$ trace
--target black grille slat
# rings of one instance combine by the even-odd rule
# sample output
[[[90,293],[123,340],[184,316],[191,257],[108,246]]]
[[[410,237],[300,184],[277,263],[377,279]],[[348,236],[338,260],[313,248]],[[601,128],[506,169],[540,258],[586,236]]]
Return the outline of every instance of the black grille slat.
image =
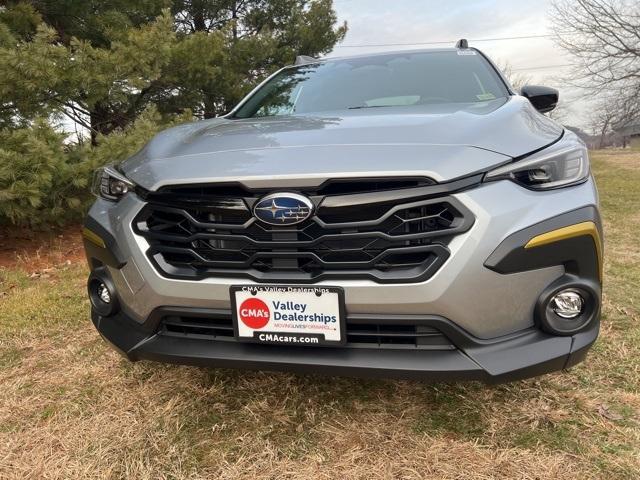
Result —
[[[262,252],[256,252],[250,257],[243,261],[207,260],[200,252],[190,249],[160,246],[153,249],[159,253],[177,253],[190,255],[200,264],[204,266],[233,268],[238,267],[248,268],[257,260],[266,258],[273,259],[305,259],[316,262],[326,268],[338,268],[342,269],[365,268],[371,268],[383,261],[385,257],[394,254],[395,252],[410,253],[412,252],[419,253],[431,251],[431,247],[411,247],[385,250],[369,260],[360,261],[338,260],[325,260],[313,252],[284,251]],[[410,264],[420,264],[423,262],[413,262]]]
[[[235,340],[233,325],[229,314],[214,317],[170,316],[162,318],[160,326],[160,333],[168,335],[220,340]]]
[[[287,281],[307,283],[329,278],[368,278],[381,282],[405,282],[426,279],[438,269],[449,256],[448,243],[453,236],[468,230],[474,221],[470,213],[454,197],[415,199],[415,191],[437,187],[442,190],[442,184],[405,189],[413,195],[403,200],[402,189],[384,193],[395,202],[356,205],[353,201],[343,208],[330,197],[311,197],[317,206],[315,215],[301,224],[289,227],[264,225],[252,216],[250,206],[265,192],[255,192],[253,196],[223,199],[212,197],[215,188],[194,187],[194,200],[187,202],[189,187],[182,187],[148,195],[149,202],[134,221],[134,228],[150,245],[147,254],[165,275],[180,278],[199,278],[211,276],[245,277],[260,281]],[[337,188],[357,191],[358,187],[344,184]],[[354,197],[365,200],[372,194],[354,193]],[[395,183],[379,181],[370,184],[386,185]],[[350,199],[349,195],[341,194],[339,198]],[[407,185],[413,185],[416,180],[407,180]],[[310,196],[314,192],[302,191]]]
[[[384,191],[408,191],[436,185],[435,181],[426,177],[406,177],[394,178],[384,177],[386,178],[330,179],[317,187],[303,189],[309,194],[322,196],[329,195],[335,196],[363,194]],[[204,203],[221,199],[236,198],[241,198],[249,196],[261,196],[269,193],[269,189],[250,189],[238,183],[227,183],[225,184],[194,184],[162,187],[158,192],[141,192],[146,199],[158,202],[166,201],[171,203],[175,198],[186,199],[191,202],[198,201]]]
[[[438,337],[442,334],[436,333],[420,333],[410,334],[406,332],[388,332],[364,331],[358,331],[349,334],[352,335],[366,337],[394,338],[399,337],[427,338],[434,337]]]
[[[233,331],[233,327],[230,325],[209,325],[202,323],[193,322],[185,321],[169,321],[165,321],[165,325],[172,326],[178,326],[184,328],[198,328],[212,330],[216,330]]]
[[[362,238],[367,239],[379,239],[398,242],[405,241],[427,239],[440,236],[444,233],[440,231],[429,231],[421,233],[390,235],[380,231],[370,232],[356,232],[350,233],[328,234],[323,235],[311,241],[300,240],[292,241],[263,241],[252,238],[242,234],[219,234],[202,232],[185,237],[176,235],[162,234],[155,231],[140,229],[144,236],[151,240],[181,243],[190,243],[197,240],[227,240],[242,241],[257,247],[268,248],[275,248],[290,247],[293,245],[297,247],[312,247],[332,240],[343,241]]]

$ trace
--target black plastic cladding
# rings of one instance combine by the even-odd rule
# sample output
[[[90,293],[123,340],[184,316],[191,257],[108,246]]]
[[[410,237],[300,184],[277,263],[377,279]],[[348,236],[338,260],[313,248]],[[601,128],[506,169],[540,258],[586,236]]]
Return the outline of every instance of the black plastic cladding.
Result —
[[[148,203],[134,221],[134,229],[151,244],[147,255],[163,275],[175,278],[203,278],[216,275],[231,277],[251,278],[257,281],[294,281],[300,283],[312,283],[328,278],[368,278],[381,283],[419,281],[430,277],[449,257],[448,242],[453,236],[469,230],[474,221],[473,216],[459,201],[447,194],[480,184],[481,176],[477,175],[447,183],[435,184],[429,179],[396,179],[400,188],[364,192],[362,186],[340,186],[336,189],[345,193],[333,195],[316,195],[333,187],[330,183],[311,191],[300,189],[295,192],[309,195],[317,208],[316,214],[307,222],[288,228],[264,226],[251,215],[251,205],[266,192],[256,192],[252,195],[232,198],[228,193],[240,193],[244,188],[236,185],[190,186],[199,192],[194,196],[183,196],[189,187],[173,187],[147,195]],[[388,188],[395,181],[387,179],[368,179],[369,183],[375,181]],[[367,184],[367,179],[357,179],[354,183]],[[218,188],[224,189],[224,196],[216,193]]]
[[[92,309],[92,321],[103,337],[130,360],[151,360],[192,365],[290,371],[305,373],[368,377],[417,379],[430,381],[481,380],[492,384],[535,376],[569,367],[582,361],[598,333],[599,321],[590,322],[589,329],[569,337],[558,337],[534,328],[511,335],[488,340],[482,340],[471,336],[447,319],[430,315],[350,315],[347,321],[352,318],[368,322],[391,322],[395,324],[417,323],[434,328],[443,333],[457,349],[385,349],[383,355],[379,348],[344,348],[316,348],[310,356],[308,348],[284,346],[275,349],[270,346],[235,342],[218,342],[193,338],[176,338],[156,334],[162,317],[168,315],[195,316],[227,315],[229,311],[172,307],[163,307],[153,311],[145,323],[139,324],[120,312],[109,318],[101,317]]]

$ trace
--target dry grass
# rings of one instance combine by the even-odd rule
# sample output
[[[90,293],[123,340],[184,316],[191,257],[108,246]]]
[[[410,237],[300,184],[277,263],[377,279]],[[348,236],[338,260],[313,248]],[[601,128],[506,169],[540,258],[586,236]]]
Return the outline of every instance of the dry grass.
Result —
[[[108,348],[90,326],[84,294],[85,267],[79,262],[30,276],[29,261],[0,271],[0,478],[281,479],[331,478],[456,479],[638,478],[640,470],[640,293],[640,261],[637,238],[640,222],[640,155],[597,154],[594,163],[602,198],[607,235],[607,253],[604,321],[601,338],[585,363],[568,372],[497,387],[469,384],[427,386],[418,382],[378,381],[180,367],[149,363],[129,364]]]

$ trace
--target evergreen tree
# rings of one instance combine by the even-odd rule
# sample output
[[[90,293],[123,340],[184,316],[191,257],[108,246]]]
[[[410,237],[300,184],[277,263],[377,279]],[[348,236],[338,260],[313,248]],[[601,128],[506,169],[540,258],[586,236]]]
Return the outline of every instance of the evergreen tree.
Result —
[[[174,2],[173,10],[179,35],[209,38],[212,33],[219,33],[218,43],[222,56],[218,58],[208,58],[192,66],[201,70],[181,83],[186,93],[196,100],[191,105],[195,112],[207,118],[213,117],[227,112],[258,82],[277,68],[294,60],[297,55],[315,56],[329,52],[346,35],[346,24],[335,28],[337,18],[330,0],[183,0]],[[214,72],[211,67],[219,67]]]
[[[0,0],[0,223],[39,224],[77,219],[87,204],[91,172],[96,166],[120,160],[133,153],[159,129],[195,116],[208,118],[227,112],[253,87],[273,71],[294,60],[296,55],[316,55],[328,52],[346,35],[346,25],[338,25],[331,0],[100,0]],[[59,127],[63,122],[68,125],[72,121],[91,135],[91,145],[85,144],[82,137],[66,137]]]
[[[0,17],[4,29],[0,31],[0,62],[7,67],[0,74],[0,93],[4,122],[37,115],[62,114],[91,131],[94,143],[98,134],[107,134],[130,123],[150,104],[155,104],[163,114],[176,114],[190,108],[196,115],[208,118],[225,113],[252,87],[275,69],[293,60],[297,54],[314,55],[328,52],[346,34],[346,26],[335,27],[337,19],[330,0],[150,0],[140,2],[121,0],[31,0],[30,2],[8,3]],[[162,12],[163,5],[172,9]]]

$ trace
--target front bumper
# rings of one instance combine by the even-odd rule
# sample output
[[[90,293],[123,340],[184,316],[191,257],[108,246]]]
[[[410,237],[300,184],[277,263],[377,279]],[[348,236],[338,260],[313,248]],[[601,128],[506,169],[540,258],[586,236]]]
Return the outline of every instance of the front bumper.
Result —
[[[195,338],[178,338],[157,332],[160,319],[165,314],[189,313],[187,308],[163,308],[155,311],[143,326],[121,313],[105,318],[92,311],[92,321],[102,336],[130,361],[149,360],[171,363],[210,367],[237,368],[351,376],[414,379],[437,381],[477,380],[489,383],[509,382],[571,367],[583,360],[589,348],[598,336],[599,321],[591,322],[588,329],[572,336],[555,336],[534,328],[490,341],[475,338],[442,317],[424,316],[420,319],[443,331],[456,348],[436,350],[381,350],[374,348],[347,348],[272,346]],[[206,315],[206,311],[199,309],[198,315]],[[407,320],[407,316],[399,317],[395,320]]]
[[[472,212],[475,222],[470,230],[454,238],[448,246],[451,253],[445,264],[428,280],[414,283],[382,284],[363,279],[317,282],[317,286],[340,286],[345,290],[346,312],[357,314],[375,313],[392,315],[401,314],[432,314],[447,318],[478,338],[488,339],[516,332],[533,326],[533,312],[540,292],[566,272],[562,264],[536,266],[532,269],[507,273],[486,267],[485,263],[500,244],[515,233],[572,211],[597,205],[597,195],[592,181],[567,189],[545,192],[531,192],[507,180],[490,183],[456,194],[456,198]],[[229,286],[255,283],[249,279],[217,277],[191,281],[166,277],[159,273],[146,254],[149,246],[144,239],[133,232],[132,223],[146,203],[132,193],[116,204],[99,199],[90,210],[86,225],[105,240],[106,248],[100,249],[87,242],[89,263],[95,269],[95,257],[107,268],[128,315],[138,323],[143,323],[155,308],[166,306],[230,309]]]
[[[251,280],[215,277],[194,281],[163,277],[144,254],[149,245],[131,229],[132,221],[145,203],[132,193],[116,204],[98,200],[89,213],[85,226],[104,242],[100,246],[88,238],[85,244],[91,271],[103,270],[112,282],[121,308],[115,315],[107,316],[92,312],[93,322],[104,338],[131,360],[145,359],[183,364],[367,376],[415,378],[439,381],[473,379],[489,382],[511,381],[567,368],[581,361],[599,333],[599,318],[601,261],[596,239],[583,236],[561,239],[555,244],[528,249],[527,242],[552,230],[587,221],[600,230],[595,187],[591,179],[586,183],[560,191],[530,192],[508,181],[493,182],[455,195],[474,214],[476,221],[470,230],[454,238],[449,245],[451,255],[442,267],[427,281],[404,284],[381,284],[366,280],[325,281],[317,284],[344,288],[347,320],[372,314],[390,323],[415,321],[438,329],[449,339],[451,349],[293,347],[260,345],[161,334],[160,320],[165,312],[228,312],[230,308],[229,286],[236,284],[252,284]],[[584,327],[564,335],[551,334],[539,320],[541,298],[560,282],[581,282],[593,295],[593,317]]]

